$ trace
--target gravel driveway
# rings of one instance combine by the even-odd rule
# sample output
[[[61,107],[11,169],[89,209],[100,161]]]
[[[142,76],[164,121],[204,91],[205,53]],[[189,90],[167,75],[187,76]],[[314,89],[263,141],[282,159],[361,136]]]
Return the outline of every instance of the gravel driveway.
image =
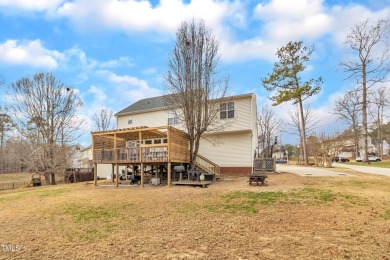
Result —
[[[328,168],[319,167],[311,166],[301,166],[282,164],[277,164],[276,167],[276,171],[279,172],[286,172],[296,174],[303,176],[323,177],[328,176],[354,176],[350,174],[337,172],[332,170]]]

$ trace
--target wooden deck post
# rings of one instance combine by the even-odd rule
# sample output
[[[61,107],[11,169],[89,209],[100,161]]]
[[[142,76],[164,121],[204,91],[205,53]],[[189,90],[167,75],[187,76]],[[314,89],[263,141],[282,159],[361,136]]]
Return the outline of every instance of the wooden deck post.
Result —
[[[94,167],[94,186],[97,186],[97,165],[95,162]]]
[[[115,171],[115,165],[113,164],[110,165],[112,166],[111,169],[112,167],[111,171],[112,169],[111,176],[112,177],[111,180],[112,178],[112,183],[114,183],[115,179],[114,181]]]
[[[168,176],[168,187],[172,186],[171,185],[171,162],[168,162],[167,170]]]
[[[116,187],[120,186],[119,185],[119,177],[118,164],[115,164],[116,168],[115,166],[116,170]]]
[[[139,167],[141,167],[140,171],[141,177],[141,183],[140,187],[143,188],[144,186],[144,164],[145,163],[141,162],[141,166]]]

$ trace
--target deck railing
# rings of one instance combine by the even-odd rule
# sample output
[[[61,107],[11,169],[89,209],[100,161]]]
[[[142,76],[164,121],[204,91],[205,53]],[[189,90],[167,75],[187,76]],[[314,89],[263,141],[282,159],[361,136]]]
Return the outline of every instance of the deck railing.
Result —
[[[139,157],[139,148],[119,148],[115,149],[94,149],[94,161],[102,163],[111,163],[115,162],[120,163],[140,163],[141,161]],[[164,145],[158,145],[147,146],[141,147],[142,162],[168,162],[168,147],[165,143]],[[116,159],[115,161],[114,154],[116,152]]]
[[[199,154],[198,154],[195,160],[195,165],[200,168],[207,172],[215,174],[217,178],[219,177],[220,173],[220,166],[215,163],[211,161],[205,157]]]
[[[114,149],[96,149],[95,148],[93,157],[95,161],[105,162],[109,162],[114,160]]]
[[[142,151],[142,158],[143,162],[152,162],[156,161],[161,162],[167,162],[168,160],[168,146],[166,145],[160,145],[162,146],[145,147],[141,147]]]

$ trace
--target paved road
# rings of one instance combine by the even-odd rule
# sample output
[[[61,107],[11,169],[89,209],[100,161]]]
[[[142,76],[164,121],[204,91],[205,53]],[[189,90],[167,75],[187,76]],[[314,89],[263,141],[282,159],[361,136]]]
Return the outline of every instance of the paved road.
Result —
[[[350,174],[349,174],[332,171],[332,170],[328,168],[307,166],[309,167],[292,165],[282,164],[277,164],[276,167],[276,171],[279,172],[286,172],[296,174],[303,176],[321,177],[328,176],[354,176]]]
[[[361,166],[351,165],[340,163],[334,163],[333,166],[348,168],[355,170],[359,172],[371,174],[376,174],[380,175],[389,176],[390,178],[390,169],[388,168],[383,168],[368,166]]]

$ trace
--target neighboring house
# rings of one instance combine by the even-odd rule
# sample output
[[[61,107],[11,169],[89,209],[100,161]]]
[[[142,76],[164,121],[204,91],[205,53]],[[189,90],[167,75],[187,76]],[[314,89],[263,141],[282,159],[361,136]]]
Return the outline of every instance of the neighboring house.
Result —
[[[389,155],[390,153],[390,144],[385,140],[383,140],[383,155]]]
[[[219,165],[221,175],[244,174],[249,174],[252,170],[254,154],[257,146],[257,129],[256,125],[257,113],[256,95],[250,93],[228,97],[219,101],[221,109],[218,120],[222,123],[228,122],[229,124],[224,130],[216,132],[206,132],[201,139],[199,150],[200,155]],[[145,126],[150,127],[156,127],[169,125],[185,131],[183,124],[176,116],[175,112],[168,109],[164,102],[164,96],[159,96],[140,100],[115,114],[117,121],[117,128],[121,129]]]
[[[363,153],[362,142],[363,144],[363,140],[362,137],[359,141],[359,155],[356,155],[355,149],[354,142],[353,140],[347,140],[345,143],[344,147],[338,156],[343,157],[355,157],[359,156]],[[377,149],[370,136],[367,137],[368,145],[368,149],[367,149],[369,154],[377,154]],[[389,144],[384,139],[383,144],[383,154],[388,156],[389,152]]]
[[[92,158],[92,151],[91,146],[88,147],[83,149],[82,150],[80,146],[77,146],[75,152],[73,156],[72,164],[72,168],[91,168],[93,167]]]

